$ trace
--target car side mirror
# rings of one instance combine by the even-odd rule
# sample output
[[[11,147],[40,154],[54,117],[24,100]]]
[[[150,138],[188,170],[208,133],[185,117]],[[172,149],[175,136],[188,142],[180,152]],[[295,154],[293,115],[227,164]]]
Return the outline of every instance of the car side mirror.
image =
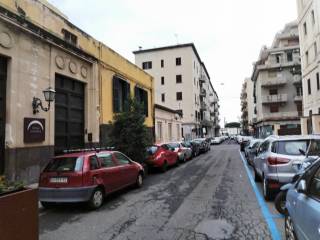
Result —
[[[299,181],[297,188],[297,191],[300,193],[305,193],[306,191],[306,181],[302,179],[303,180]]]

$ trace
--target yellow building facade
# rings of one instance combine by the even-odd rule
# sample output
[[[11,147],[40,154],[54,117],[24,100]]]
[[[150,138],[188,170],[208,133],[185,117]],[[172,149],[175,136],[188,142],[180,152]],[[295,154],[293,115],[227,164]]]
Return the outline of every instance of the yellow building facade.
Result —
[[[0,175],[5,174],[11,179],[19,179],[28,182],[36,181],[42,168],[53,155],[66,148],[78,148],[107,142],[109,127],[115,113],[123,110],[124,103],[128,97],[137,97],[144,104],[146,115],[145,124],[153,133],[154,123],[154,89],[153,78],[148,74],[104,44],[96,40],[68,21],[67,17],[54,7],[45,1],[41,0],[0,0],[0,156]],[[56,98],[48,112],[41,111],[34,113],[31,104],[33,97],[41,98],[44,106],[48,103],[44,102],[42,90],[52,86],[56,91]],[[43,127],[44,131],[43,139],[30,142],[26,137],[24,124],[31,119],[45,123]]]

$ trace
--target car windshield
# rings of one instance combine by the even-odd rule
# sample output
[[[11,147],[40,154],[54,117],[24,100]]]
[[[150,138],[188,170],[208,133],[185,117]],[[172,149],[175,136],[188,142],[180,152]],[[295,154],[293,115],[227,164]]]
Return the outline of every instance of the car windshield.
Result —
[[[295,140],[291,141],[279,141],[277,147],[277,153],[287,155],[303,155],[300,153],[300,149],[304,151],[306,151],[308,146],[308,140]]]
[[[152,155],[156,153],[155,152],[158,150],[158,146],[152,146],[147,148],[147,153],[148,155]]]
[[[45,169],[44,171],[47,172],[72,172],[81,171],[83,166],[83,157],[61,157],[57,158],[53,158],[49,163]]]
[[[309,149],[308,154],[308,155],[313,156],[320,156],[320,140],[311,140]]]
[[[168,144],[170,147],[175,148],[179,148],[179,143],[172,143]]]

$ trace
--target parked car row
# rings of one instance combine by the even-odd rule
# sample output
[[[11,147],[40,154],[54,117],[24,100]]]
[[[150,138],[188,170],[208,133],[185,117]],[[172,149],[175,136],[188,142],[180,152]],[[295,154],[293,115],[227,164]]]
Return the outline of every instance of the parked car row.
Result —
[[[225,141],[228,137],[226,136],[217,136],[219,137],[215,137],[211,139],[211,145],[220,144]]]
[[[255,181],[262,181],[263,191],[263,195],[267,201],[276,196],[275,201],[276,209],[281,213],[285,215],[285,227],[286,239],[320,239],[320,182],[320,136],[312,135],[304,136],[271,136],[263,140],[259,139],[252,139],[245,148],[245,155],[249,165],[253,166]]]
[[[51,207],[58,203],[87,202],[92,209],[97,209],[102,205],[106,195],[132,185],[138,187],[142,186],[145,173],[144,167],[140,164],[132,160],[124,154],[118,151],[101,149],[80,149],[66,152],[65,154],[52,158],[40,175],[39,182],[39,200],[44,207]],[[167,171],[168,167],[179,164],[210,150],[210,139],[204,138],[200,138],[187,142],[173,142],[155,145],[151,146],[146,149],[147,155],[145,162],[148,166],[158,168],[163,172]]]

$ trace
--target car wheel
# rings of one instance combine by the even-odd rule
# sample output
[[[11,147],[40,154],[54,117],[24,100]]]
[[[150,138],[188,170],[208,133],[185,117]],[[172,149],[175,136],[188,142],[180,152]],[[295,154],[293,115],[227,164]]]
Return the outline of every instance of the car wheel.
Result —
[[[136,187],[139,188],[141,188],[143,184],[143,177],[142,173],[139,173],[137,177],[136,183]]]
[[[287,191],[280,191],[275,198],[275,202],[274,200],[275,207],[279,213],[284,214],[286,213],[286,209],[285,205],[286,201],[286,197]]]
[[[104,193],[102,189],[100,188],[96,188],[93,192],[91,197],[89,201],[89,207],[92,209],[97,209],[101,207],[103,203],[104,199]]]
[[[294,229],[293,223],[289,214],[286,214],[285,217],[285,232],[286,240],[295,240],[297,239],[296,236]]]
[[[41,204],[43,207],[49,209],[47,208],[51,208],[55,206],[55,203],[53,202],[45,202],[41,201]]]
[[[261,179],[258,174],[255,167],[253,167],[254,171],[254,178],[255,182],[260,182],[261,180]]]
[[[162,166],[161,169],[162,172],[166,172],[167,170],[167,166],[168,168],[167,162],[165,161]]]
[[[271,190],[268,186],[268,181],[263,175],[263,193],[265,200],[269,201],[271,198]]]

